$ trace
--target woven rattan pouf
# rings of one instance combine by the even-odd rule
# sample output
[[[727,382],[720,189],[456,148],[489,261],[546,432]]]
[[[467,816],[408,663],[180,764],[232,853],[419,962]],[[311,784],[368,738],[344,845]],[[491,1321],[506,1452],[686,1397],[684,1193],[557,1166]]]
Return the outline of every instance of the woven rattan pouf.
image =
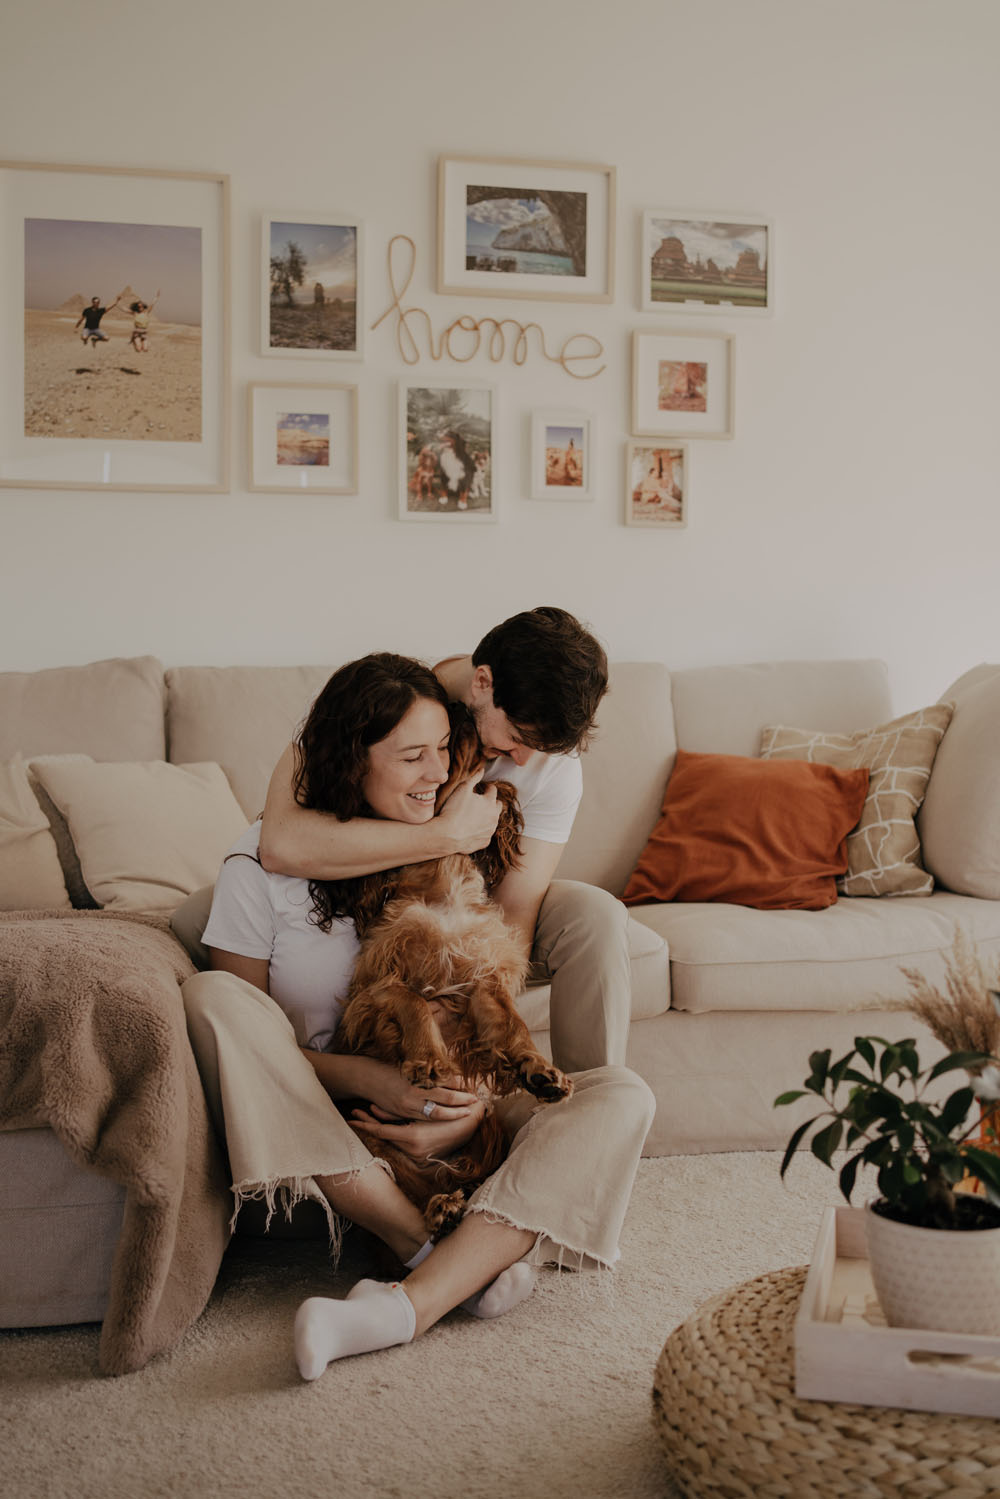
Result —
[[[864,1499],[868,1496],[946,1496],[950,1499],[979,1499],[1000,1496],[1000,1420],[800,1400],[794,1393],[793,1325],[805,1279],[806,1269],[796,1268],[768,1274],[711,1299],[669,1337],[657,1363],[653,1393],[654,1417],[667,1454],[671,1479],[688,1499]]]

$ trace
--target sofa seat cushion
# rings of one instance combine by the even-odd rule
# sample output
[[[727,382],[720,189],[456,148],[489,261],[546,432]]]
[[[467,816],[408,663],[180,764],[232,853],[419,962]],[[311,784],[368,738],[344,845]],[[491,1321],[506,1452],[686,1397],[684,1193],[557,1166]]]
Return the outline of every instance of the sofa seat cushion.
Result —
[[[627,939],[630,963],[631,985],[631,1021],[655,1017],[669,1010],[671,1001],[669,953],[667,945],[660,934],[630,917],[627,924]],[[550,1026],[549,1013],[550,985],[546,979],[531,982],[518,1001],[517,1007],[532,1033],[547,1032]]]
[[[716,1011],[839,1011],[880,1008],[909,997],[901,969],[902,964],[923,971],[933,983],[943,981],[945,957],[954,942],[956,922],[962,924],[977,944],[984,962],[1000,956],[1000,905],[940,891],[902,901],[844,897],[825,911],[761,911],[733,905],[696,903],[633,907],[632,916],[666,939],[670,951],[672,1008],[697,1013]]]

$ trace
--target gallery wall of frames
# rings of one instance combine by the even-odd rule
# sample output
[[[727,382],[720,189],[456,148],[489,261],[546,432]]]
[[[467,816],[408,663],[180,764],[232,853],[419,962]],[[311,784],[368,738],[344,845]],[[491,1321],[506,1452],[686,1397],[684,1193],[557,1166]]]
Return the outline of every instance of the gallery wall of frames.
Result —
[[[17,487],[222,492],[231,489],[231,257],[252,256],[257,276],[257,354],[274,372],[246,385],[247,437],[241,477],[252,492],[341,496],[359,493],[364,467],[359,436],[359,390],[351,378],[374,332],[392,332],[403,369],[396,403],[397,515],[404,522],[474,526],[502,519],[502,495],[526,472],[531,500],[585,503],[595,500],[595,451],[606,443],[621,447],[621,522],[667,533],[685,528],[697,499],[697,449],[703,442],[732,439],[736,430],[734,359],[739,320],[774,313],[773,227],[761,213],[704,207],[643,209],[625,245],[616,244],[615,167],[601,164],[445,156],[437,162],[437,244],[424,247],[402,234],[381,245],[367,243],[364,222],[341,207],[263,215],[254,245],[230,243],[229,181],[226,175],[1,162],[4,252],[11,267],[0,301],[5,344],[16,351],[0,391],[0,486]],[[586,304],[614,302],[616,254],[635,265],[628,432],[615,429],[589,383],[606,368],[604,345],[586,329]],[[498,442],[497,403],[515,398],[511,376],[526,362],[560,369],[566,402],[525,413],[521,454]],[[436,291],[463,300],[453,319],[432,318],[409,291],[418,257],[436,262]],[[546,303],[580,303],[580,330],[556,335],[546,325]],[[370,295],[371,258],[388,273],[389,306]],[[281,362],[291,359],[313,372],[310,379],[281,379]],[[495,374],[492,380],[466,378],[465,368],[475,356]],[[114,361],[115,399],[99,372]]]

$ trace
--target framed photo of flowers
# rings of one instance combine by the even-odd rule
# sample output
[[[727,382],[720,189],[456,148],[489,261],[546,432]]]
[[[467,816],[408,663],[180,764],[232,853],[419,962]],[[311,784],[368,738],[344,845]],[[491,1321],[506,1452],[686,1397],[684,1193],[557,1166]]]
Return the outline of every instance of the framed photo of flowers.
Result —
[[[566,410],[544,410],[533,413],[531,421],[530,494],[535,499],[592,500],[594,496],[592,437],[593,419],[588,413]]]
[[[768,315],[773,309],[773,227],[760,216],[651,209],[642,214],[640,275],[641,305],[644,311],[711,313],[751,312]]]
[[[714,333],[660,333],[637,331],[633,332],[632,403],[632,434],[638,436],[729,438],[733,436],[733,337]]]
[[[299,213],[262,220],[260,296],[261,354],[308,359],[352,360],[362,358],[364,325],[362,298],[363,225],[353,216]]]
[[[626,496],[625,523],[629,526],[643,526],[663,530],[684,528],[687,522],[688,459],[686,446],[681,445],[655,445],[631,441],[626,444]]]
[[[611,166],[457,156],[438,159],[438,292],[542,299],[611,302],[614,292],[615,169]]]
[[[496,457],[496,392],[495,387],[402,381],[399,387],[399,519],[412,521],[447,522],[471,525],[497,520]]]
[[[356,494],[358,487],[358,442],[357,387],[346,384],[285,383],[273,385],[253,384],[249,385],[249,490],[280,493]]]

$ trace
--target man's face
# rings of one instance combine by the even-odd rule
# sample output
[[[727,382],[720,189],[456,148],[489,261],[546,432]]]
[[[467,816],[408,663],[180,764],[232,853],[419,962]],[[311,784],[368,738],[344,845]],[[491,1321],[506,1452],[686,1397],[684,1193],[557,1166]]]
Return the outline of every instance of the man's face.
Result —
[[[96,307],[100,305],[100,301],[99,297],[93,297],[91,303],[92,306]]]
[[[478,667],[465,703],[472,713],[479,737],[487,756],[492,759],[501,754],[509,755],[517,765],[524,765],[536,751],[525,743],[520,732],[503,711],[496,707],[493,699],[492,676],[488,667]]]

